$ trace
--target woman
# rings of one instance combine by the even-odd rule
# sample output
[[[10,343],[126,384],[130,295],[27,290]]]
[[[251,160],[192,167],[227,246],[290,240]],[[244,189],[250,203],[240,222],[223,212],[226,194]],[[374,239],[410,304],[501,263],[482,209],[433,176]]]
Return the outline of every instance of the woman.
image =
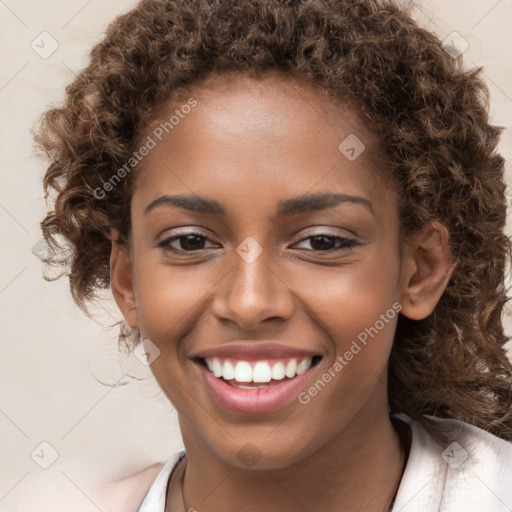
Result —
[[[57,191],[54,207],[42,222],[44,237],[54,246],[59,235],[68,240],[70,285],[76,303],[85,308],[97,289],[110,286],[125,320],[120,336],[144,354],[158,383],[177,411],[185,449],[166,463],[144,488],[145,499],[128,504],[135,511],[327,510],[511,510],[510,484],[512,464],[511,365],[505,353],[501,313],[507,299],[503,275],[511,247],[503,231],[506,211],[503,158],[495,153],[500,130],[488,123],[486,90],[476,70],[466,71],[435,36],[419,28],[406,12],[389,2],[251,0],[237,3],[211,0],[146,0],[112,23],[104,39],[91,51],[91,62],[68,88],[66,105],[46,112],[36,138],[51,160],[45,179],[46,192]]]

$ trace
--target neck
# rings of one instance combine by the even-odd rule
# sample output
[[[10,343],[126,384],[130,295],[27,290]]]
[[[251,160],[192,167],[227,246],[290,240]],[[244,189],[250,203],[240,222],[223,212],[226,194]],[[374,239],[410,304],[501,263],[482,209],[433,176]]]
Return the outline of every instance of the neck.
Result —
[[[386,408],[376,416],[375,411],[370,415],[361,410],[342,431],[318,450],[299,462],[283,468],[267,470],[242,469],[224,462],[205,448],[193,442],[187,450],[181,493],[183,500],[181,507],[169,508],[169,510],[193,510],[213,512],[223,512],[273,510],[288,512],[300,510],[337,510],[341,507],[354,512],[372,510],[386,512],[400,478],[403,467],[403,457],[400,439],[393,427]],[[172,497],[175,504],[177,494],[176,489]]]

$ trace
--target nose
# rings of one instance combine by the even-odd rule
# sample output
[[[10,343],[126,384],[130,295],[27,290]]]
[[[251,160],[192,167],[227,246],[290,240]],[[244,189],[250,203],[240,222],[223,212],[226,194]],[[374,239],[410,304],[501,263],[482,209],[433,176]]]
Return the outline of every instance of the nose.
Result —
[[[235,262],[232,267],[220,282],[212,304],[212,312],[217,319],[232,321],[245,330],[252,330],[258,328],[263,322],[273,319],[285,320],[290,318],[293,310],[293,293],[289,285],[280,278],[271,261],[272,255],[265,250],[252,262],[247,261],[238,254],[234,255]]]

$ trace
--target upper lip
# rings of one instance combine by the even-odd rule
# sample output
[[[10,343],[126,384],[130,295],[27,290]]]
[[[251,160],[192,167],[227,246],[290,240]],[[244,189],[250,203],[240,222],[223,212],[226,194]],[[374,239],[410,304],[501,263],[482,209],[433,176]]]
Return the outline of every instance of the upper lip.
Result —
[[[304,357],[313,357],[320,354],[318,353],[270,341],[257,341],[247,340],[227,343],[219,346],[201,350],[190,356],[192,358],[212,358],[214,357],[240,359],[239,360],[275,358]]]

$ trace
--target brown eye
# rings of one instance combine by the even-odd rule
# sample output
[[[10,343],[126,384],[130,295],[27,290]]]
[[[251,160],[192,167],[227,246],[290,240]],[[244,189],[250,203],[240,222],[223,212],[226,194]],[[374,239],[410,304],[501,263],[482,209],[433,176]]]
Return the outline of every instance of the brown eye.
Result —
[[[157,245],[165,250],[178,253],[188,252],[192,252],[205,249],[204,244],[208,238],[197,233],[186,233],[166,238]],[[171,245],[177,240],[179,247],[173,246]]]
[[[335,251],[344,249],[351,248],[360,244],[354,240],[348,238],[324,234],[320,234],[304,238],[300,241],[303,242],[310,239],[310,245],[313,249],[309,249],[318,252]],[[335,240],[339,241],[337,245]]]

